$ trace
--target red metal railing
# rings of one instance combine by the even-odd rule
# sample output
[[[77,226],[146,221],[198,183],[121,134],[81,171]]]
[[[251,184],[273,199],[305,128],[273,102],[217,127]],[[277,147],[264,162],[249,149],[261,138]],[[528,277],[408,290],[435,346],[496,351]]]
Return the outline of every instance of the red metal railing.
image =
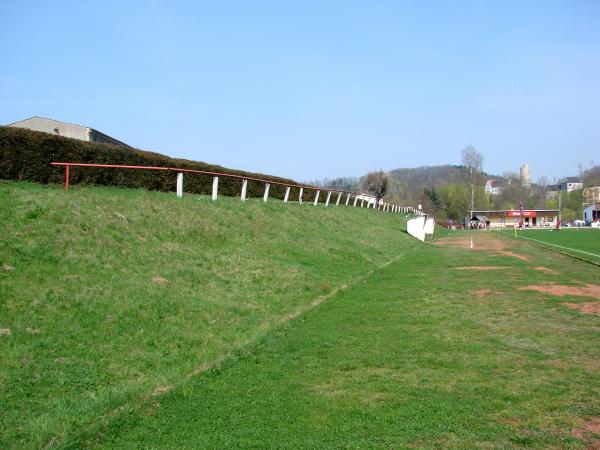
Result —
[[[68,193],[69,185],[70,167],[80,167],[112,169],[153,170],[151,171],[170,171],[180,173],[190,173],[206,175],[210,175],[216,177],[226,177],[253,181],[270,184],[316,191],[333,192],[348,194],[355,197],[360,196],[364,199],[370,199],[375,200],[376,207],[399,212],[419,213],[420,212],[411,207],[402,206],[398,204],[388,202],[384,202],[380,205],[375,196],[367,194],[338,189],[324,188],[313,186],[295,184],[240,175],[209,171],[171,167],[146,166],[130,165],[104,164],[65,162],[51,162],[51,166],[60,166],[65,167],[65,189]]]

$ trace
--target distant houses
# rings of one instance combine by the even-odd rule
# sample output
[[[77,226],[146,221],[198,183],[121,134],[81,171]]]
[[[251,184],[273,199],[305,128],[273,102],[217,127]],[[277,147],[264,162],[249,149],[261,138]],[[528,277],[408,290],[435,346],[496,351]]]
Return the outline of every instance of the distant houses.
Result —
[[[36,116],[6,125],[12,127],[29,129],[34,131],[38,131],[89,142],[103,143],[128,147],[128,145],[93,128],[42,117]]]
[[[566,191],[569,193],[576,190],[580,190],[583,189],[583,184],[580,179],[574,177],[570,177],[561,182],[559,186],[561,191]]]
[[[587,225],[600,221],[600,187],[593,187],[584,189],[583,194],[584,205],[583,206],[583,219]]]
[[[490,180],[487,180],[484,188],[486,193],[491,196],[500,195],[502,192],[502,187],[497,180],[492,179],[488,179]]]

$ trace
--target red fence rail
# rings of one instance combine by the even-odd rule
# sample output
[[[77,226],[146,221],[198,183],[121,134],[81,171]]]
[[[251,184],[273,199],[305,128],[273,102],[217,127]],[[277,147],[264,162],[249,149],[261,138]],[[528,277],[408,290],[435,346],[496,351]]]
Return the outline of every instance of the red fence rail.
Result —
[[[344,190],[281,182],[277,181],[226,173],[200,170],[171,167],[127,165],[104,164],[65,162],[51,162],[51,166],[65,167],[65,189],[68,193],[69,187],[70,167],[92,168],[115,169],[147,170],[152,171],[170,171],[178,173],[189,173],[205,175],[210,175],[214,177],[225,177],[258,182],[268,185],[278,185],[286,187],[333,193],[348,194],[349,198],[354,197],[356,202],[357,197],[368,200],[367,207],[374,201],[373,208],[381,209],[385,211],[410,213],[421,214],[421,212],[411,207],[404,206],[394,203],[383,201],[370,194],[360,193]]]

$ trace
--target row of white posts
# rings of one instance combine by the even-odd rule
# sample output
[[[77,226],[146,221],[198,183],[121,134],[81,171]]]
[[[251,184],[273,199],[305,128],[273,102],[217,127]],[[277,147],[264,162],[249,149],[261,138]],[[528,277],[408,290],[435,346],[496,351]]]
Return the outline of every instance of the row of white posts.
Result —
[[[357,206],[360,196],[360,207],[364,207],[365,201],[367,208],[371,207],[385,212],[412,213],[422,215],[421,211],[411,207],[403,207],[381,200],[378,202],[372,201],[372,198],[358,194],[354,194],[353,208]],[[177,173],[176,188],[177,197],[183,197],[183,173]],[[217,201],[219,180],[219,176],[214,176],[212,188],[212,200]],[[242,202],[246,201],[247,186],[248,180],[243,178],[240,198]],[[270,183],[265,183],[265,189],[263,197],[264,202],[268,202],[270,187]],[[288,203],[291,186],[286,186],[284,198],[284,203]],[[333,191],[328,191],[325,202],[326,207],[329,205]],[[298,202],[302,205],[304,188],[300,187]],[[313,204],[317,206],[321,190],[317,190]],[[346,193],[345,205],[348,206],[353,193]],[[342,191],[338,193],[335,205],[339,205],[343,195]]]

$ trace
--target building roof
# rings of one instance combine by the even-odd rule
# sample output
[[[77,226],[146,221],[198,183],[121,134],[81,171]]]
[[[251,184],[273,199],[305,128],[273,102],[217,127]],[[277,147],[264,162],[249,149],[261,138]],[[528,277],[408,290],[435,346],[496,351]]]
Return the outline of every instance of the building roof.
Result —
[[[499,213],[503,213],[510,212],[519,211],[519,209],[510,209],[506,210],[483,210],[473,211],[473,214],[480,214]],[[558,209],[533,209],[523,208],[524,211],[548,212],[558,213]]]
[[[99,131],[98,130],[88,126],[71,123],[58,120],[50,118],[39,116],[33,116],[28,118],[11,123],[5,126],[12,126],[34,119],[41,119],[63,124],[72,126],[77,127],[83,129],[88,129],[111,140],[115,141],[126,147],[131,147],[123,142],[113,137]]]

